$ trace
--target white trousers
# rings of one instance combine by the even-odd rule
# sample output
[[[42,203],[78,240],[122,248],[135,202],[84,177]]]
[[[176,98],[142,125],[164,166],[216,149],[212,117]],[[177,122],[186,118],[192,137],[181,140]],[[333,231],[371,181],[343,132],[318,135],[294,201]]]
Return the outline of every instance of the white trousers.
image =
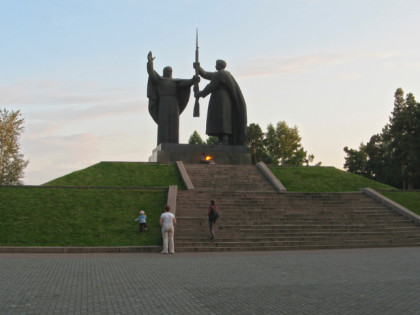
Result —
[[[163,247],[163,251],[164,253],[168,253],[168,246],[169,248],[169,253],[174,253],[174,226],[171,224],[165,224],[167,225],[163,225],[162,229]]]

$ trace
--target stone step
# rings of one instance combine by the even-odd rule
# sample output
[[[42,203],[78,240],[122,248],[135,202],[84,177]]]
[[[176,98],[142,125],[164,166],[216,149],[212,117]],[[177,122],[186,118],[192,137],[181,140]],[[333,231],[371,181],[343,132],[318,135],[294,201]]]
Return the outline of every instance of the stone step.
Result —
[[[303,206],[289,205],[277,205],[276,203],[270,204],[265,203],[257,204],[230,204],[218,202],[219,211],[256,211],[261,210],[284,211],[282,212],[290,211],[297,212],[312,213],[316,211],[321,212],[329,212],[331,213],[343,211],[364,212],[371,211],[369,212],[377,211],[384,212],[384,208],[377,205],[372,206],[354,205],[335,205],[331,206],[327,205],[313,205],[311,206],[307,205]],[[177,206],[178,216],[180,211],[203,211],[208,209],[208,202],[204,202],[193,204],[179,203],[178,208]]]
[[[227,195],[222,198],[219,196],[212,195],[204,196],[198,194],[194,196],[189,194],[184,196],[178,192],[178,196],[187,204],[196,204],[203,201],[203,200],[208,202],[211,199],[216,199],[219,203],[228,204],[260,204],[263,202],[267,202],[275,204],[279,206],[285,206],[289,205],[298,206],[308,206],[308,200],[302,200],[285,199],[278,194],[268,195],[269,196],[250,197],[246,193],[238,195]],[[330,201],[316,200],[309,200],[309,201],[315,205],[321,205],[340,206],[344,203],[351,205],[358,205],[371,206],[378,205],[378,203],[374,201],[355,200],[351,201],[343,200]]]
[[[355,209],[353,210],[362,209],[385,209],[380,203],[351,203],[345,202],[334,204],[316,202],[294,203],[279,202],[278,200],[274,199],[259,200],[255,199],[251,202],[240,198],[232,199],[233,197],[228,201],[214,198],[221,209],[224,208],[251,207],[256,208],[261,207],[277,209],[303,209],[307,210],[323,208],[328,209]],[[191,199],[183,200],[179,202],[180,207],[187,209],[207,208],[210,200],[206,198],[202,198],[197,200]]]
[[[184,164],[185,168],[191,180],[196,189],[202,189],[219,191],[239,191],[237,190],[251,191],[256,189],[264,191],[275,192],[275,188],[271,185],[254,165],[213,165],[204,165]]]
[[[404,226],[381,225],[344,225],[340,226],[328,225],[322,225],[306,225],[298,226],[292,225],[270,226],[240,226],[236,225],[228,226],[223,226],[223,228],[219,228],[215,227],[213,230],[219,234],[230,235],[243,234],[259,236],[264,235],[299,234],[319,232],[331,233],[354,232],[379,232],[377,231],[386,232],[420,233],[419,229],[408,225]],[[202,225],[203,226],[188,228],[177,228],[177,235],[184,237],[195,235],[204,231],[208,231],[208,226]]]
[[[184,164],[195,190],[179,190],[177,197],[177,217],[178,223],[175,236],[177,251],[285,250],[290,249],[353,248],[395,246],[420,246],[420,228],[414,225],[402,216],[393,212],[378,202],[360,192],[340,193],[277,193],[255,166]],[[216,242],[212,243],[208,242],[208,229],[207,210],[210,199],[216,199],[221,217],[215,226]]]
[[[371,220],[375,219],[379,220],[384,219],[384,220],[396,218],[408,221],[403,217],[390,211],[388,212],[375,212],[355,213],[348,211],[342,213],[338,212],[334,213],[312,212],[309,214],[297,212],[298,213],[293,213],[285,211],[275,211],[253,210],[248,211],[219,211],[220,218],[219,220],[225,219],[248,220],[257,220],[271,219],[276,221],[287,220],[295,220],[330,219],[334,219],[340,218],[344,220],[349,219],[353,220],[358,219]],[[188,212],[183,215],[177,214],[177,218],[182,219],[190,219],[207,218],[207,210],[205,211]]]
[[[272,225],[257,226],[247,225],[236,225],[224,226],[220,228],[214,226],[214,230],[220,233],[228,234],[243,233],[247,233],[253,235],[261,235],[264,233],[268,234],[301,233],[301,234],[309,232],[341,232],[350,231],[361,232],[372,231],[370,232],[379,231],[387,231],[410,232],[419,233],[419,228],[411,226],[408,224],[401,223],[389,224],[355,224],[355,223],[344,225],[339,225],[320,223],[315,224],[306,224],[298,225],[286,224],[274,226]],[[189,234],[208,230],[208,225],[206,224],[181,228],[177,227],[177,233],[180,235],[187,235]]]
[[[334,211],[316,210],[311,211],[293,210],[271,209],[272,210],[260,209],[247,209],[243,210],[226,209],[218,211],[221,218],[236,218],[240,219],[270,217],[277,218],[303,218],[301,219],[317,217],[318,218],[334,218],[338,217],[343,218],[369,218],[382,217],[384,218],[399,217],[399,215],[390,211],[381,211],[377,210],[373,211],[354,211],[351,209],[342,209]],[[177,218],[184,218],[207,217],[207,209],[193,210],[186,210],[182,211],[179,208],[176,214]]]
[[[219,192],[215,193],[210,190],[203,191],[198,189],[192,190],[182,190],[178,191],[178,195],[184,195],[194,197],[224,197],[222,196],[231,197],[239,197],[250,200],[266,198],[275,198],[280,201],[295,202],[302,202],[310,200],[318,201],[323,202],[334,202],[338,203],[343,201],[352,202],[352,201],[357,202],[365,201],[368,202],[375,202],[366,196],[360,195],[360,193],[354,194],[350,194],[347,196],[337,194],[320,198],[315,195],[306,195],[290,193],[274,193],[270,192],[250,191],[239,191]]]
[[[370,212],[358,213],[347,211],[342,213],[338,212],[329,213],[317,212],[312,212],[309,214],[299,212],[293,213],[289,211],[270,211],[260,210],[238,211],[232,211],[227,210],[223,211],[219,211],[220,219],[231,219],[235,218],[239,220],[244,219],[242,220],[253,219],[258,220],[268,218],[279,220],[285,219],[296,220],[302,219],[302,220],[315,218],[330,219],[340,218],[344,219],[348,218],[355,219],[368,219],[381,218],[386,219],[399,218],[400,216],[391,212]],[[177,218],[207,218],[207,210],[205,211],[188,212],[183,215],[177,213]],[[405,219],[403,216],[401,219]]]
[[[322,236],[312,235],[312,233],[304,234],[280,234],[276,235],[270,234],[251,237],[247,234],[243,234],[227,235],[216,232],[215,234],[217,239],[227,240],[232,241],[247,240],[249,239],[257,241],[265,241],[284,240],[291,239],[308,240],[325,239],[332,240],[355,239],[366,239],[379,240],[388,238],[399,239],[404,239],[408,241],[419,240],[419,234],[413,233],[390,232],[388,233],[384,232],[370,235],[360,236],[352,236],[355,235],[362,235],[362,232],[354,232],[354,234],[346,234],[342,232],[331,232]],[[182,241],[186,241],[191,243],[204,240],[202,239],[208,240],[209,233],[208,231],[187,237],[181,237],[175,242]]]
[[[251,237],[258,237],[262,235],[270,235],[275,236],[287,234],[292,235],[300,235],[316,233],[318,234],[335,233],[351,233],[382,232],[420,234],[419,228],[407,225],[397,225],[393,226],[385,224],[381,226],[379,225],[375,228],[369,225],[358,226],[358,225],[339,226],[329,225],[319,225],[303,226],[300,228],[296,226],[285,225],[278,227],[267,226],[265,227],[248,226],[236,227],[235,226],[218,228],[214,226],[214,231],[220,234],[234,236],[237,234],[248,235]],[[208,225],[202,225],[200,226],[181,229],[177,227],[177,235],[183,237],[188,237],[203,233],[203,232],[208,233]]]
[[[282,226],[294,227],[295,226],[299,227],[302,226],[316,226],[314,227],[323,226],[335,227],[340,226],[360,226],[360,223],[348,220],[340,222],[340,225],[333,221],[321,220],[310,220],[306,221],[281,221]],[[224,221],[221,228],[226,228],[238,226],[247,226],[251,227],[256,226],[266,227],[273,226],[273,221],[260,221],[256,223],[252,221]],[[413,225],[404,220],[396,220],[388,221],[382,220],[384,221],[378,221],[362,222],[363,226],[367,226],[371,227],[378,226],[389,226],[394,227],[399,226],[404,227]],[[194,222],[177,220],[178,224],[177,229],[181,231],[185,228],[189,229],[193,227],[199,228],[201,226],[208,226],[208,219],[203,219],[201,220],[195,220]],[[217,226],[219,226],[221,222],[218,222]],[[276,227],[280,225],[276,225]]]
[[[362,199],[369,200],[369,197],[358,192],[347,192],[339,193],[335,192],[329,193],[310,193],[292,192],[288,192],[284,194],[282,193],[280,194],[268,192],[264,192],[263,195],[274,195],[283,196],[284,199],[289,199],[291,198],[299,200],[300,199],[316,199],[323,200],[321,199],[330,200],[336,200],[337,198],[344,199],[349,199],[357,198]],[[198,193],[203,194],[208,194],[212,193],[207,190],[203,190],[196,188],[193,190],[182,190],[178,192],[188,194],[194,194]],[[243,194],[243,192],[237,191],[231,193],[234,195],[238,195]],[[248,193],[252,196],[253,195],[260,195],[259,193],[255,193],[251,191]]]
[[[329,239],[325,238],[314,239],[304,238],[300,239],[296,238],[295,239],[275,240],[228,240],[230,241],[216,239],[214,243],[218,245],[233,247],[240,246],[240,247],[271,246],[287,246],[299,244],[300,245],[330,245],[339,244],[343,245],[350,244],[371,244],[386,243],[390,244],[403,241],[413,244],[420,244],[420,239],[389,238],[367,239],[360,237],[361,238],[343,239],[333,238]],[[205,241],[197,241],[193,242],[189,241],[178,241],[175,245],[178,251],[182,247],[191,247],[209,246],[209,239]]]
[[[288,246],[273,246],[265,247],[261,246],[257,247],[220,247],[222,246],[214,247],[204,247],[200,248],[194,247],[184,247],[176,252],[232,252],[255,251],[283,251],[306,250],[319,250],[340,249],[363,248],[372,248],[395,247],[407,247],[420,246],[417,244],[406,244],[403,242],[400,243],[390,244],[377,244],[373,245],[361,244],[353,244],[352,246],[346,245],[347,246],[339,245],[315,245],[311,246],[307,245],[303,246],[302,245]]]
[[[212,243],[203,243],[203,246],[194,246],[176,247],[176,252],[211,252],[234,251],[267,251],[290,250],[305,250],[324,249],[365,248],[398,247],[405,247],[420,246],[420,242],[414,243],[407,243],[404,241],[385,240],[373,243],[369,242],[336,243],[330,244],[308,243],[296,242],[287,244],[262,246],[258,244],[254,246],[243,246],[240,244],[235,245],[219,243],[216,241]]]

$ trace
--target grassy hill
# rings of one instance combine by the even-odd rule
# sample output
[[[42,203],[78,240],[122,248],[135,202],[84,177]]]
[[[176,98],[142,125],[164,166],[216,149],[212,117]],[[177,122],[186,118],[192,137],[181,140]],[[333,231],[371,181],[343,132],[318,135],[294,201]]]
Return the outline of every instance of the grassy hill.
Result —
[[[124,162],[102,162],[81,170],[77,171],[54,180],[37,187],[30,186],[16,187],[0,187],[0,246],[134,246],[157,245],[161,243],[161,235],[159,223],[159,218],[167,199],[167,189],[169,185],[178,185],[179,189],[183,189],[183,183],[175,164],[163,164]],[[134,221],[140,210],[146,211],[149,227],[148,231],[142,234],[138,233],[138,223]]]
[[[420,215],[420,192],[418,191],[413,192],[401,191],[381,191],[381,195],[382,194],[388,198],[414,212],[419,215]]]
[[[175,163],[169,164],[144,163],[140,162],[101,162],[87,168],[77,171],[56,179],[44,184],[44,186],[106,186],[110,187],[121,186],[162,186],[177,185],[181,190],[184,186]]]
[[[420,192],[408,192],[398,191],[393,187],[347,172],[331,167],[292,167],[270,166],[272,173],[279,179],[289,192],[341,192],[358,191],[362,188],[372,188],[380,191],[383,195],[420,215]]]
[[[362,188],[371,188],[381,190],[396,189],[392,187],[363,177],[331,167],[293,167],[269,166],[272,173],[278,178],[288,191],[293,192],[341,192],[358,191]]]
[[[159,217],[166,202],[168,185],[177,185],[182,189],[183,184],[175,164],[165,164],[122,162],[103,162],[56,179],[41,186],[0,187],[0,246],[135,246],[160,245],[161,239]],[[393,188],[356,175],[328,167],[269,167],[289,191],[310,192],[332,192],[357,191],[364,186],[382,190]],[[413,210],[418,209],[420,204],[420,193],[403,194],[389,191],[385,195]],[[138,231],[138,223],[134,221],[140,210],[145,210],[148,218],[149,230],[141,235]]]
[[[55,188],[38,186],[40,187],[0,187],[0,216],[0,246],[102,246],[155,245],[161,242],[160,228],[158,221],[167,197],[167,189],[156,189],[82,188]],[[138,233],[138,223],[134,221],[141,209],[146,211],[150,227],[148,231],[142,234]]]

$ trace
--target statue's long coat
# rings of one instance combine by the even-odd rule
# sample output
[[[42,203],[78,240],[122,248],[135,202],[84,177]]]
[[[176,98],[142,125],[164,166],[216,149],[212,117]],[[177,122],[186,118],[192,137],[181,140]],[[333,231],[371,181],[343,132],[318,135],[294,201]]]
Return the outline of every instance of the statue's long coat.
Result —
[[[200,68],[200,74],[203,78],[211,80],[209,84],[203,89],[202,94],[203,97],[211,93],[208,109],[206,130],[206,134],[215,136],[223,134],[229,135],[229,145],[244,145],[246,141],[247,114],[245,101],[239,86],[233,76],[227,70],[220,70],[216,72],[207,72]]]
[[[157,123],[158,127],[157,144],[164,143],[179,143],[179,117],[180,115],[186,107],[190,96],[190,88],[192,84],[192,80],[175,79],[162,77],[154,71],[148,63],[149,79],[147,89],[147,95],[149,99],[149,112],[155,122]]]

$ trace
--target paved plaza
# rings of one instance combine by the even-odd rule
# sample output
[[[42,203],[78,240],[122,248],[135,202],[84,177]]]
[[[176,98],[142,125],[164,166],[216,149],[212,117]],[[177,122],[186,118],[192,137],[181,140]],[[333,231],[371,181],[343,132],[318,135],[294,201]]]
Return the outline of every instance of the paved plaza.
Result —
[[[0,254],[0,314],[420,314],[420,248],[389,248],[377,249],[257,252],[217,253],[177,253],[172,256],[155,253],[99,254]]]

